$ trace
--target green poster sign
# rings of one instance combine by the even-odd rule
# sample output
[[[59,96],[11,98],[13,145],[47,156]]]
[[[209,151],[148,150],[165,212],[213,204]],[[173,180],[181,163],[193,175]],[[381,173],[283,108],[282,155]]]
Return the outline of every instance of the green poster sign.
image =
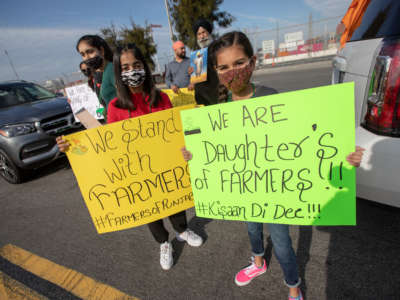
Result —
[[[355,150],[354,95],[354,83],[346,83],[274,95],[181,111],[186,147],[194,155],[189,164],[197,217],[269,223],[308,225],[356,225],[355,169],[345,159],[347,155]]]

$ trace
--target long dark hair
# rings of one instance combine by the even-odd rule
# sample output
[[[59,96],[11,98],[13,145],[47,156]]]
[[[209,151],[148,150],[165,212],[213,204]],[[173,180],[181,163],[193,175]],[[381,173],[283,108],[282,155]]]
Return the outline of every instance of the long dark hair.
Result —
[[[233,31],[224,34],[219,38],[213,41],[209,47],[208,52],[209,57],[213,68],[215,68],[217,64],[217,52],[224,48],[230,47],[234,45],[241,46],[244,52],[250,59],[254,54],[253,48],[248,38],[243,32],[237,31]],[[220,84],[218,88],[218,103],[226,102],[228,98],[229,91],[224,85]]]
[[[113,59],[113,53],[111,49],[107,43],[104,39],[97,35],[83,35],[78,41],[76,45],[76,49],[79,53],[79,49],[78,47],[81,42],[85,42],[91,46],[99,50],[104,49],[104,59],[107,61],[111,62]]]
[[[143,83],[143,90],[145,94],[149,95],[149,102],[150,108],[156,106],[159,102],[161,98],[159,90],[155,86],[150,69],[147,64],[143,55],[139,48],[135,44],[132,43],[117,47],[113,57],[113,63],[115,79],[118,100],[115,102],[115,106],[119,108],[131,110],[135,110],[136,108],[133,103],[131,99],[131,94],[130,90],[128,86],[122,82],[121,75],[121,66],[120,59],[122,54],[129,52],[131,52],[136,59],[142,62],[145,72],[145,79]]]
[[[208,54],[212,63],[213,67],[216,67],[217,63],[216,58],[218,51],[224,48],[230,47],[234,45],[241,46],[245,54],[250,58],[254,55],[253,47],[252,47],[251,43],[248,38],[243,32],[237,31],[234,31],[226,33],[216,40],[212,42],[212,43],[209,47]]]

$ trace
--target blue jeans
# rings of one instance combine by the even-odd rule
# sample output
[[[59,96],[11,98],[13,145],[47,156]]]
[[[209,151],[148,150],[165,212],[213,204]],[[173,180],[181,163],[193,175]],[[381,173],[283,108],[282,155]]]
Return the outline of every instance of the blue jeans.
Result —
[[[288,287],[296,287],[300,285],[300,281],[298,273],[298,270],[295,253],[292,247],[292,242],[289,233],[289,226],[284,224],[274,224],[268,223],[267,226],[272,240],[274,252],[282,268],[285,278],[285,282]],[[248,227],[248,233],[250,240],[252,251],[254,256],[264,256],[263,223],[246,222]]]

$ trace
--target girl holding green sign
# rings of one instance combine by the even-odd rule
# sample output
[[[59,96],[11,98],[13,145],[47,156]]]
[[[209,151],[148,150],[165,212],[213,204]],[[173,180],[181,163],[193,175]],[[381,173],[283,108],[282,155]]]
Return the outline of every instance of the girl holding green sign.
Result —
[[[209,50],[211,61],[217,72],[220,83],[224,85],[230,92],[224,97],[220,97],[221,102],[228,102],[276,94],[276,90],[267,87],[256,85],[249,81],[255,68],[256,57],[254,55],[252,46],[246,35],[241,32],[230,32],[225,34],[211,44]],[[281,266],[285,279],[285,283],[289,288],[289,300],[302,300],[303,296],[299,288],[301,281],[299,277],[295,253],[292,246],[292,242],[289,233],[289,225],[268,223],[267,226],[270,233],[274,248],[274,252]],[[239,286],[243,286],[248,284],[256,277],[266,272],[267,268],[264,258],[264,248],[263,227],[262,223],[247,222],[248,231],[252,252],[251,264],[238,272],[235,277],[235,283]],[[361,161],[364,149],[357,147],[355,152],[350,153],[346,158],[349,163],[354,166],[359,166]],[[182,150],[185,160],[191,160],[192,154],[184,148]]]

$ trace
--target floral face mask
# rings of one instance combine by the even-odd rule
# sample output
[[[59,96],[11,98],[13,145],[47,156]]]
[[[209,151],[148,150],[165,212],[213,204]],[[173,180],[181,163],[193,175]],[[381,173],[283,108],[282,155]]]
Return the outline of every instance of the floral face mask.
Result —
[[[251,77],[253,70],[252,61],[248,61],[250,62],[245,65],[238,68],[234,68],[225,72],[218,72],[218,75],[220,83],[224,85],[225,87],[234,92],[239,92],[246,87]]]

